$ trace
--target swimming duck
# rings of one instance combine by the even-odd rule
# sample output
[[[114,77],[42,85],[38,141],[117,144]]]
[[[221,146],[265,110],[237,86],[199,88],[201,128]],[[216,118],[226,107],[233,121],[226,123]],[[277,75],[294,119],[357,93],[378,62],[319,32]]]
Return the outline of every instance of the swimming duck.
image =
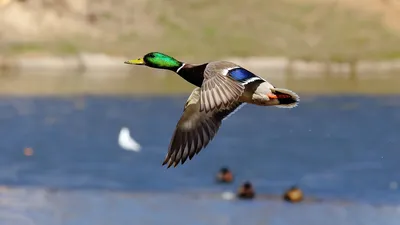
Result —
[[[217,182],[224,183],[231,183],[233,180],[233,175],[231,171],[226,167],[225,167],[221,168],[221,169],[217,175],[217,179],[216,177]]]
[[[303,199],[303,192],[298,187],[294,186],[291,187],[291,188],[284,193],[283,198],[286,201],[293,203],[301,202]]]
[[[251,183],[247,181],[242,184],[242,185],[239,189],[237,195],[238,198],[245,199],[253,199],[255,196],[255,192]]]
[[[183,110],[183,114],[178,122],[169,146],[168,152],[162,165],[168,164],[167,168],[172,166],[176,167],[179,163],[184,164],[187,159],[192,159],[194,155],[198,154],[214,137],[218,131],[222,121],[235,112],[247,103],[263,106],[274,106],[282,108],[292,108],[298,105],[299,100],[299,96],[292,91],[285,89],[275,87],[267,81],[242,67],[234,63],[226,61],[216,61],[195,65],[183,62],[176,59],[163,53],[157,52],[152,52],[147,54],[142,58],[125,61],[126,64],[141,65],[147,66],[153,68],[169,70],[174,72],[190,83],[196,86],[187,100]]]

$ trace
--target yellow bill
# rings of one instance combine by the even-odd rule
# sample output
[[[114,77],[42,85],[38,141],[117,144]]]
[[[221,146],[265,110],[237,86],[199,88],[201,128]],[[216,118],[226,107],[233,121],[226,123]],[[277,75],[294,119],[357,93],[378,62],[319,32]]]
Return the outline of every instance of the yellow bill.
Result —
[[[135,59],[126,61],[123,63],[128,64],[141,65],[145,65],[145,63],[143,59],[144,58],[138,58],[140,59]]]

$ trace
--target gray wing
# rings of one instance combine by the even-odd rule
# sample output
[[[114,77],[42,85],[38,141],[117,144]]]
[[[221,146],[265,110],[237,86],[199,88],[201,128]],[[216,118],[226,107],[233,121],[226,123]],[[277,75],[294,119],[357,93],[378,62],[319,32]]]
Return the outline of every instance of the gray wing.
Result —
[[[210,112],[214,109],[219,109],[228,107],[231,104],[237,101],[244,91],[244,85],[227,75],[229,69],[240,67],[234,63],[222,61],[217,62],[212,62],[208,64],[204,72],[204,80],[201,88],[200,107],[200,111]]]
[[[237,102],[232,104],[227,108],[211,111],[207,113],[199,111],[200,107],[200,88],[196,88],[189,97],[185,105],[183,114],[178,122],[172,138],[170,144],[168,152],[162,165],[168,164],[168,168],[173,165],[176,167],[181,161],[182,165],[189,158],[190,160],[204,148],[205,148],[214,137],[218,131],[221,125],[221,121],[238,108],[243,103]]]

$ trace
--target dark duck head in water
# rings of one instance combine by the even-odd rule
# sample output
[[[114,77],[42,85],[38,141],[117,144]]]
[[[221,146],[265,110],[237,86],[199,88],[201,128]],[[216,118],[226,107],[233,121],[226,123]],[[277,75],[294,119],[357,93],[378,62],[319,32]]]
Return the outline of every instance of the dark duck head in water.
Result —
[[[231,171],[226,167],[222,167],[217,175],[216,180],[218,181],[216,182],[223,183],[231,183],[233,180],[233,175]]]
[[[242,184],[237,193],[237,197],[241,199],[253,199],[255,197],[255,193],[254,189],[252,185],[249,181],[247,181]]]

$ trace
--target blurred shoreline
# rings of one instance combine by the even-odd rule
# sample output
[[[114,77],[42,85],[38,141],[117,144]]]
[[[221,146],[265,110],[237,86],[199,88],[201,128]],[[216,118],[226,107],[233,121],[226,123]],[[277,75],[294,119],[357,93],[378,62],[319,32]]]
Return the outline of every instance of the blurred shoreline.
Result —
[[[398,218],[398,206],[387,204],[378,205],[356,202],[343,202],[339,200],[331,200],[319,202],[306,202],[294,205],[272,199],[256,199],[250,202],[233,200],[223,200],[221,196],[204,194],[192,195],[173,193],[127,193],[104,191],[62,191],[58,190],[21,188],[13,189],[4,189],[0,191],[2,199],[0,203],[0,224],[41,224],[45,225],[72,224],[105,224],[127,224],[131,223],[144,224],[178,224],[190,224],[193,218],[200,218],[201,224],[322,224],[326,224],[326,218],[331,218],[327,224],[355,224],[351,221],[361,221],[361,224],[373,224],[376,220],[383,224],[397,224]],[[237,216],[238,212],[249,216]],[[179,219],[175,214],[179,211]],[[175,207],[170,207],[172,201]]]
[[[15,201],[19,197],[37,196],[41,195],[66,196],[86,194],[104,196],[116,198],[137,199],[145,199],[153,197],[171,197],[184,198],[190,200],[212,200],[237,201],[244,201],[235,197],[230,198],[223,197],[225,193],[230,193],[235,196],[235,190],[203,190],[195,191],[191,190],[169,191],[146,191],[109,189],[73,188],[50,187],[19,185],[0,185],[0,196],[4,198],[0,200],[0,206],[9,204],[12,205],[12,202],[6,200],[14,197]],[[312,196],[308,195],[299,203],[295,203],[298,205],[319,205],[323,204],[346,207],[346,206],[367,205],[373,208],[390,207],[396,207],[396,204],[387,202],[366,202],[354,199],[348,198],[328,196]],[[275,203],[292,204],[286,201],[282,198],[282,195],[275,193],[257,193],[256,197],[251,201]],[[32,202],[32,206],[36,203]]]
[[[318,73],[322,76],[331,73],[342,73],[354,76],[362,75],[366,73],[379,73],[396,72],[400,71],[400,59],[396,59],[383,61],[373,60],[369,60],[346,62],[332,62],[328,61],[324,62],[314,61],[296,60],[285,57],[233,57],[221,59],[231,61],[251,70],[270,70],[285,71],[289,73],[295,73],[302,72],[311,74],[314,77],[313,73]],[[28,56],[20,55],[9,57],[0,57],[0,71],[22,72],[26,71],[39,70],[64,71],[74,72],[95,71],[130,71],[133,67],[122,63],[130,58],[119,56],[113,56],[101,53],[80,53],[80,54],[64,56]],[[192,62],[197,65],[203,62]]]
[[[134,67],[126,65],[126,70],[97,69],[85,71],[51,70],[9,71],[0,75],[0,96],[68,96],[103,95],[161,96],[187,95],[193,90],[194,86],[188,83],[177,75],[170,71],[160,70],[156,70],[145,67]],[[396,73],[365,73],[355,77],[345,73],[334,73],[330,74],[324,73],[295,72],[289,73],[287,70],[271,69],[251,69],[257,74],[263,77],[276,86],[292,89],[302,95],[341,95],[350,94],[395,95],[400,94],[400,90],[398,86],[400,82],[400,76]]]
[[[0,185],[0,195],[11,195],[36,194],[42,193],[51,194],[60,194],[67,195],[68,193],[91,192],[95,192],[127,198],[139,198],[154,197],[154,195],[162,196],[163,195],[177,195],[191,199],[210,199],[239,200],[235,198],[227,199],[223,198],[222,194],[227,192],[235,194],[234,192],[228,191],[184,191],[178,192],[156,191],[141,191],[119,190],[110,190],[88,189],[73,189],[63,188],[24,186],[14,186]],[[354,200],[335,198],[329,197],[325,198],[309,196],[305,196],[302,204],[324,203],[340,205],[363,204]],[[285,202],[280,194],[262,193],[258,193],[255,200],[262,201]],[[379,207],[382,204],[367,203],[373,206]],[[0,201],[0,205],[6,203],[1,201]]]
[[[30,69],[40,67],[86,69],[96,67],[118,67],[121,57],[113,57],[109,55],[137,57],[151,51],[161,51],[188,62],[199,62],[235,57],[241,61],[259,61],[264,68],[271,64],[280,67],[295,58],[293,70],[309,71],[313,67],[349,68],[358,72],[373,69],[378,70],[398,67],[400,56],[400,42],[398,25],[400,5],[378,0],[366,0],[366,4],[347,0],[334,1],[320,0],[296,0],[274,1],[254,0],[251,5],[241,1],[235,1],[228,5],[210,0],[198,2],[131,1],[121,0],[114,4],[107,0],[48,0],[28,1],[2,0],[0,6],[0,26],[4,28],[0,33],[0,60],[3,67],[13,67]],[[228,17],[220,11],[233,11]],[[372,13],[365,7],[375,9]],[[208,15],[200,20],[203,15]]]

